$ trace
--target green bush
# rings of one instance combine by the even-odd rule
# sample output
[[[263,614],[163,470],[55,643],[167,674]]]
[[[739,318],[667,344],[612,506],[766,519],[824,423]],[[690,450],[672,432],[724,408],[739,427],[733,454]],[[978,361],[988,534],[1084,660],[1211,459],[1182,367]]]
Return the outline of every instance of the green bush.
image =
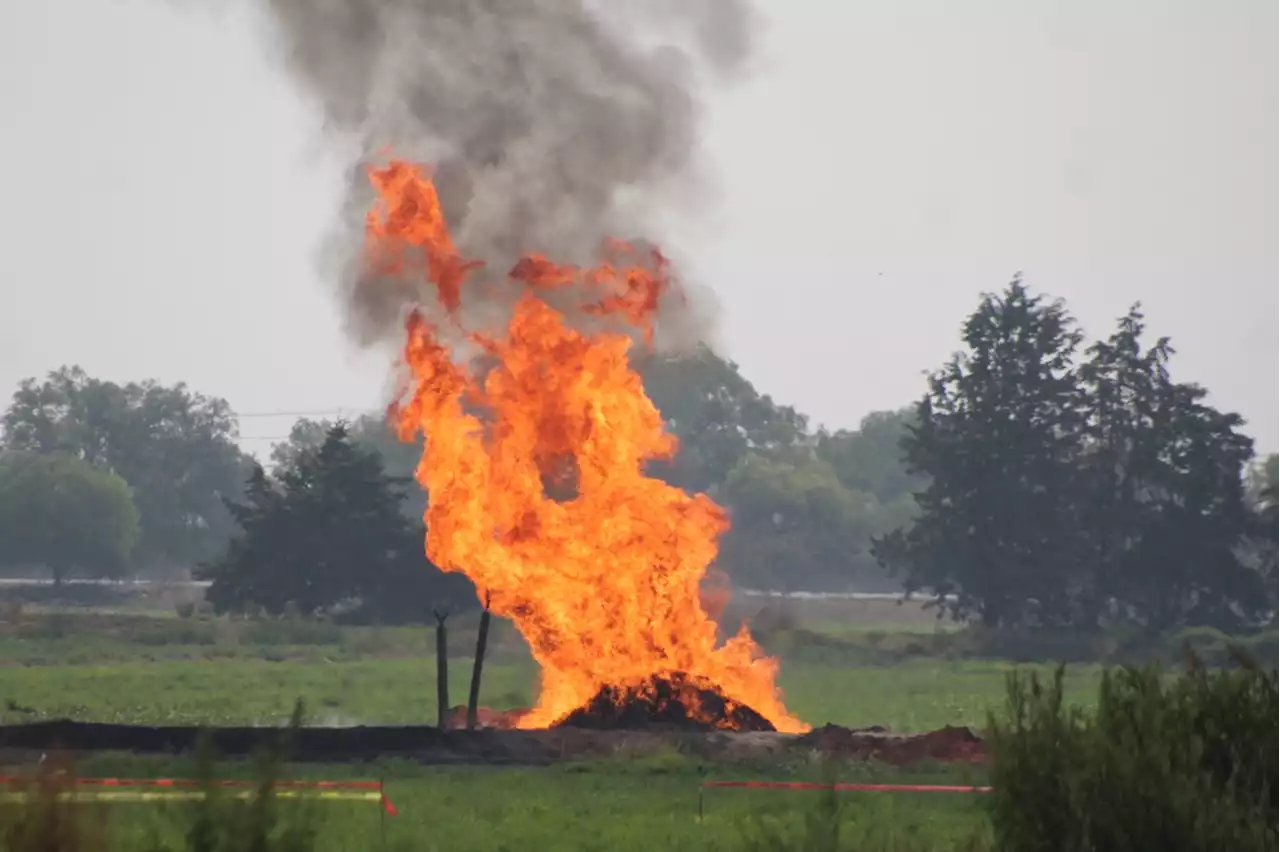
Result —
[[[329,621],[296,619],[265,619],[250,624],[241,635],[242,643],[258,645],[336,645],[342,640],[342,629]]]
[[[211,625],[190,622],[166,621],[154,618],[155,625],[143,625],[130,636],[130,640],[140,645],[151,647],[163,647],[172,645],[209,646],[216,644],[217,636]]]
[[[1226,663],[1229,659],[1232,642],[1230,636],[1216,628],[1210,627],[1188,627],[1176,632],[1166,646],[1165,655],[1171,659],[1177,659],[1189,651],[1205,664],[1215,667]]]
[[[302,707],[299,702],[285,738],[278,749],[258,755],[256,759],[255,785],[249,798],[236,798],[218,784],[215,758],[206,740],[202,742],[197,759],[197,774],[203,797],[180,817],[183,839],[180,846],[172,846],[153,838],[148,852],[314,852],[318,836],[314,811],[300,802],[289,802],[286,809],[276,794],[276,786],[287,750],[287,740],[300,724]]]
[[[1238,641],[1238,648],[1259,664],[1273,668],[1280,667],[1280,633],[1273,628],[1242,639]]]
[[[995,790],[989,801],[996,848],[1010,852],[1191,852],[1273,850],[1277,844],[1277,772],[1278,730],[1276,673],[1264,671],[1242,656],[1235,669],[1210,672],[1194,657],[1183,675],[1170,679],[1157,668],[1128,668],[1105,674],[1094,715],[1064,704],[1062,667],[1046,685],[1035,676],[1010,675],[1005,716],[990,718],[991,782]]]
[[[979,625],[973,625],[948,638],[966,652],[965,656],[1012,661],[1018,663],[1078,663],[1104,661],[1114,656],[1123,640],[1122,633],[1111,631],[1094,632],[1059,628],[986,628]]]

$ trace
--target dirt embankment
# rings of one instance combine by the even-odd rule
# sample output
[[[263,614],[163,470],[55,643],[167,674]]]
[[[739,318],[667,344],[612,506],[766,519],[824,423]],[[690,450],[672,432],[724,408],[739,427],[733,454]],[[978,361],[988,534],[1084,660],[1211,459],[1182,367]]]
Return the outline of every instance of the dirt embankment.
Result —
[[[441,731],[433,727],[383,727],[305,728],[294,732],[293,760],[326,763],[370,760],[394,755],[426,764],[544,765],[559,761],[656,752],[676,746],[705,760],[728,761],[819,753],[845,759],[873,759],[901,766],[924,761],[979,763],[986,757],[983,741],[968,728],[947,728],[923,734],[896,734],[879,729],[857,730],[828,725],[801,736],[764,732],[744,733],[675,731],[654,727],[643,731],[595,730],[566,727],[532,731],[492,729]],[[179,754],[193,751],[202,730],[192,727],[156,727],[54,721],[0,727],[0,763],[34,753],[122,751],[144,754]],[[209,728],[215,750],[228,757],[244,756],[279,741],[279,728]]]

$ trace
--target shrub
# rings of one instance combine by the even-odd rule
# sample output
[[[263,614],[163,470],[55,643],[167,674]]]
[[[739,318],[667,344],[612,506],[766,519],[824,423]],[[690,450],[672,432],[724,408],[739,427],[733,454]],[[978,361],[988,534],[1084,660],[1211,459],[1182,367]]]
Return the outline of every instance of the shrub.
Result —
[[[1188,627],[1176,632],[1167,645],[1164,653],[1171,659],[1177,659],[1184,655],[1188,650],[1207,665],[1221,665],[1228,661],[1231,644],[1231,638],[1219,629],[1211,627]]]
[[[315,812],[302,802],[289,802],[285,808],[276,793],[276,786],[285,762],[291,754],[293,739],[303,720],[303,706],[300,699],[295,705],[292,717],[275,748],[264,751],[255,756],[255,785],[248,798],[237,798],[218,784],[216,756],[207,737],[202,738],[198,746],[195,772],[203,798],[180,810],[179,827],[183,836],[182,846],[172,847],[157,840],[150,843],[153,852],[313,852],[318,836]]]
[[[251,623],[240,636],[243,643],[258,645],[333,645],[341,641],[342,629],[332,622],[309,620],[265,619]]]
[[[247,797],[234,796],[218,783],[216,758],[206,737],[201,740],[195,768],[202,798],[175,809],[177,842],[154,834],[146,846],[148,852],[314,852],[319,833],[315,810],[302,801],[281,802],[275,790],[282,769],[291,752],[293,738],[303,719],[303,706],[299,700],[288,727],[275,747],[255,756],[255,784]],[[5,791],[22,797],[14,802],[0,800],[0,852],[105,852],[114,848],[107,833],[106,808],[68,800],[74,789],[75,772],[69,763],[53,759],[41,765],[39,772],[22,784]]]
[[[0,803],[0,849],[4,852],[77,852],[101,849],[106,832],[106,814],[104,809],[67,800],[67,794],[72,793],[74,774],[63,760],[56,758],[41,764],[37,773],[24,782],[5,789],[6,793],[17,796],[19,801]]]
[[[1280,665],[1280,634],[1274,628],[1239,640],[1237,647],[1260,665],[1276,668]]]
[[[1092,632],[1058,628],[990,628],[974,625],[963,631],[963,635],[949,637],[954,641],[968,646],[971,656],[1008,660],[1018,663],[1052,662],[1059,663],[1075,663],[1105,660],[1115,653],[1119,637],[1109,632]]]
[[[990,801],[992,826],[997,848],[1011,852],[1134,852],[1153,849],[1172,852],[1272,850],[1277,844],[1277,751],[1278,747],[1277,676],[1241,657],[1238,668],[1210,673],[1193,657],[1184,675],[1170,680],[1157,668],[1128,668],[1104,674],[1096,714],[1063,705],[1063,668],[1045,685],[1035,676],[1010,675],[1005,716],[989,718],[992,795]]]
[[[25,606],[24,602],[18,598],[14,600],[0,600],[0,623],[16,624],[21,622],[24,614]]]
[[[217,638],[212,625],[182,621],[147,618],[143,617],[126,624],[123,634],[129,640],[145,646],[160,647],[171,645],[187,645],[208,646],[216,643]]]

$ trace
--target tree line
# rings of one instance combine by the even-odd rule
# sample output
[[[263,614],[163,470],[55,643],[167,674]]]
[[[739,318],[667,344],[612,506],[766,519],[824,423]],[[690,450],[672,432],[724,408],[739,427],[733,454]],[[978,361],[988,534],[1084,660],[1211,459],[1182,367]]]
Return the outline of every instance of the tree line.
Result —
[[[1015,281],[999,295],[985,295],[962,327],[962,350],[931,375],[923,398],[902,410],[871,413],[853,431],[813,429],[804,415],[758,392],[733,363],[704,347],[680,358],[644,357],[637,363],[651,397],[682,444],[676,458],[653,463],[650,472],[681,488],[708,493],[730,510],[734,526],[722,541],[719,565],[739,586],[791,590],[902,590],[932,596],[947,613],[993,625],[1041,624],[1100,625],[1114,620],[1229,625],[1266,618],[1275,601],[1276,459],[1256,460],[1239,417],[1209,406],[1204,389],[1172,379],[1170,341],[1144,342],[1144,320],[1137,306],[1120,319],[1112,336],[1088,345],[1065,306]],[[40,565],[56,576],[195,573],[215,579],[209,600],[223,610],[249,602],[273,612],[361,605],[390,617],[407,617],[405,602],[428,612],[428,599],[467,603],[470,590],[425,564],[422,547],[425,494],[411,481],[421,447],[399,442],[380,415],[344,423],[300,418],[264,468],[238,449],[238,422],[227,401],[151,381],[118,385],[71,366],[20,384],[0,423],[0,571]]]
[[[987,626],[1058,625],[1091,628],[1117,623],[1136,623],[1158,630],[1185,623],[1230,629],[1276,618],[1276,458],[1252,471],[1253,441],[1241,432],[1242,418],[1209,405],[1205,388],[1173,380],[1169,366],[1174,351],[1167,338],[1145,341],[1145,320],[1138,304],[1120,318],[1110,336],[1085,346],[1083,334],[1063,303],[1032,293],[1016,279],[1001,294],[986,296],[963,326],[964,349],[931,376],[902,443],[906,468],[928,478],[914,498],[919,512],[913,522],[874,539],[873,551],[884,567],[902,578],[908,591],[929,594],[956,618],[975,617]]]
[[[166,386],[151,380],[123,385],[94,378],[78,367],[62,367],[40,380],[21,381],[0,421],[0,568],[48,567],[58,579],[68,575],[116,576],[134,571],[172,572],[218,555],[236,529],[222,498],[241,494],[249,466],[237,443],[238,427],[234,413],[225,400],[200,394],[181,384]]]
[[[92,377],[79,367],[64,367],[43,378],[22,381],[0,421],[0,572],[49,569],[56,576],[181,575],[224,554],[243,525],[238,519],[241,500],[252,496],[258,463],[238,448],[238,421],[226,401],[196,392],[182,384],[166,387],[152,381],[122,385]],[[653,463],[652,473],[688,490],[709,492],[734,512],[734,529],[724,541],[722,564],[739,584],[764,588],[892,590],[898,586],[874,564],[867,537],[911,516],[911,490],[917,482],[899,463],[897,445],[907,411],[869,414],[860,430],[813,433],[802,415],[758,392],[732,363],[703,348],[687,358],[646,360],[642,365],[647,388],[682,444],[674,460]],[[398,441],[383,416],[369,415],[344,423],[301,418],[272,450],[264,477],[276,486],[339,425],[345,442],[376,455],[390,483],[411,480],[422,447]],[[396,486],[405,516],[420,523],[427,499],[421,488]],[[29,499],[35,486],[27,467],[57,461],[41,469],[41,487],[51,496],[37,504]],[[90,482],[110,482],[113,487],[95,492]]]

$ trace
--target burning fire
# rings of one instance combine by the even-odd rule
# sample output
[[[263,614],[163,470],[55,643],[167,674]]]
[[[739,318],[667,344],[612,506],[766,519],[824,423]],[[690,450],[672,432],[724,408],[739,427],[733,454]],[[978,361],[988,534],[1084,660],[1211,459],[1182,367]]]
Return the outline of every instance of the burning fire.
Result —
[[[704,494],[692,496],[642,472],[646,460],[669,457],[678,449],[627,357],[633,340],[625,333],[579,331],[534,293],[578,284],[600,294],[584,312],[620,320],[649,339],[658,298],[672,285],[664,258],[656,251],[646,259],[621,241],[606,247],[614,261],[588,270],[558,265],[539,255],[525,256],[508,274],[526,288],[505,331],[492,335],[461,328],[457,313],[467,275],[481,264],[462,259],[452,242],[432,181],[411,163],[396,161],[369,174],[380,197],[367,218],[368,261],[377,272],[408,274],[423,266],[453,324],[485,352],[492,367],[481,376],[461,365],[421,313],[410,315],[403,357],[413,375],[410,391],[390,412],[403,440],[427,436],[417,478],[428,492],[426,552],[443,570],[465,572],[496,614],[511,619],[527,641],[542,673],[538,704],[518,722],[524,728],[548,727],[589,702],[605,687],[638,688],[658,677],[713,690],[732,708],[746,704],[782,731],[803,732],[809,727],[787,712],[775,684],[777,662],[764,656],[745,628],[718,648],[716,625],[701,606],[700,585],[728,523],[726,513]],[[567,500],[547,496],[547,481],[573,487]]]

